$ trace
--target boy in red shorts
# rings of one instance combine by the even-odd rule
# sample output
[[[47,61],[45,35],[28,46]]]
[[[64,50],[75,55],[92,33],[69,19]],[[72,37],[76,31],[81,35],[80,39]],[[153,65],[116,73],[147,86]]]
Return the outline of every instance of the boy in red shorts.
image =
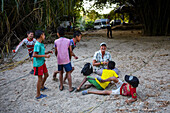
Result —
[[[37,75],[38,77],[37,88],[37,92],[36,99],[40,99],[44,97],[47,97],[47,95],[42,94],[41,95],[40,90],[42,91],[46,89],[47,89],[44,85],[45,82],[48,76],[49,76],[47,68],[45,62],[45,58],[51,58],[49,57],[51,56],[46,54],[53,53],[52,51],[45,52],[45,48],[43,43],[41,42],[45,40],[45,36],[44,32],[40,30],[36,30],[35,33],[35,35],[37,39],[36,44],[35,42],[33,57],[34,57],[33,59],[34,75]],[[44,73],[44,78],[43,76]]]
[[[120,86],[122,87],[117,88],[116,90],[108,91],[87,91],[87,90],[82,92],[83,95],[87,94],[91,94],[106,95],[119,95],[128,96],[132,96],[132,99],[128,100],[126,100],[127,103],[131,103],[137,100],[137,96],[136,89],[138,87],[139,81],[137,77],[133,76],[125,75],[125,81],[128,83],[124,83]],[[115,77],[111,77],[109,78],[105,80],[104,80],[100,78],[98,78],[99,81],[105,83],[103,82],[114,81],[116,84],[118,81],[119,80]]]

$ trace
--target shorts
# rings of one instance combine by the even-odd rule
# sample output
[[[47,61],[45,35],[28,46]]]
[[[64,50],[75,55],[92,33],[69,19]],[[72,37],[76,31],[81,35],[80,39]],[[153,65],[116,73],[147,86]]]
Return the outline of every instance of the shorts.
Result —
[[[33,52],[31,53],[29,53],[29,57],[32,58],[33,56]]]
[[[58,71],[63,71],[63,67],[67,73],[68,72],[72,70],[71,61],[70,63],[61,65],[58,65]]]
[[[99,90],[103,90],[103,88],[96,82],[95,78],[88,76],[87,77],[87,81],[92,84]]]
[[[38,67],[34,67],[34,75],[43,75],[43,74],[48,72],[45,62],[42,66]]]
[[[72,60],[71,61],[71,66],[74,67],[74,64]]]
[[[113,90],[112,91],[111,95],[120,95],[120,88],[122,87],[117,88],[119,89]]]

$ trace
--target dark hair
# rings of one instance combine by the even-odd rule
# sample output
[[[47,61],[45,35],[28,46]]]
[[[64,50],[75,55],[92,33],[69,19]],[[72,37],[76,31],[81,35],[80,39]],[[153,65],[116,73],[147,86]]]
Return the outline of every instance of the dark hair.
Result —
[[[65,28],[60,26],[57,28],[57,34],[58,32],[60,36],[64,36],[65,34]]]
[[[31,31],[27,31],[27,34],[34,33],[34,32],[30,30]]]
[[[115,62],[113,61],[109,61],[108,66],[109,69],[114,69],[115,67]]]
[[[79,36],[82,35],[80,31],[78,30],[79,31],[75,31],[73,35],[73,37]]]
[[[40,36],[45,32],[41,30],[37,30],[36,29],[35,34],[36,39],[40,38]]]

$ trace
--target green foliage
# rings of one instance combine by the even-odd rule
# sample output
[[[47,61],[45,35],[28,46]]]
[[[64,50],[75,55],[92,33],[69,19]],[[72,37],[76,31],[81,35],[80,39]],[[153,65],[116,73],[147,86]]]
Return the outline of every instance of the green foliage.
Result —
[[[87,16],[92,20],[90,21],[94,21],[101,15],[99,13],[94,10],[89,11],[87,12]]]

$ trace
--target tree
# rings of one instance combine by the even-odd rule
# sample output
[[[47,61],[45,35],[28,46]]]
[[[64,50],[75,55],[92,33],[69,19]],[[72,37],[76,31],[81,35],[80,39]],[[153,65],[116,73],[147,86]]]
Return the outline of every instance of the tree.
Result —
[[[99,13],[94,10],[89,11],[87,12],[87,16],[92,20],[90,21],[94,21],[100,16]]]
[[[100,8],[104,7],[104,5],[108,3],[111,4],[116,4],[120,6],[124,4],[126,4],[132,7],[134,7],[135,11],[135,15],[139,16],[141,22],[143,26],[144,35],[170,35],[170,17],[169,13],[170,9],[169,4],[170,6],[170,1],[168,0],[154,0],[156,1],[150,0],[95,0],[95,2],[94,6],[96,6],[96,8]]]

